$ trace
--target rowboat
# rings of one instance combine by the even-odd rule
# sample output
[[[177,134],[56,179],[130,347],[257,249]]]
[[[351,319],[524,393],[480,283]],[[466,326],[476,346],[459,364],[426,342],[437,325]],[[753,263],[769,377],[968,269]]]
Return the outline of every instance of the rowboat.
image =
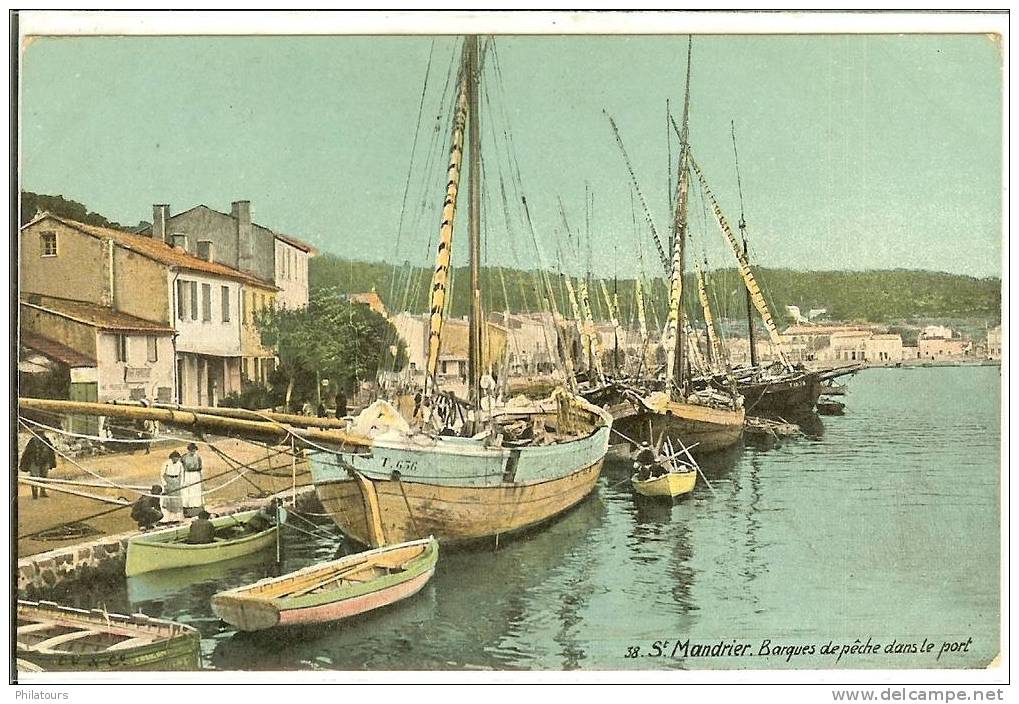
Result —
[[[409,597],[418,592],[433,575],[438,555],[438,543],[433,537],[382,547],[304,569],[215,594],[212,598],[212,609],[219,618],[242,631],[253,631],[288,625],[332,622],[382,607]]]
[[[248,531],[247,523],[261,511],[253,510],[219,517],[211,519],[217,533],[214,542],[206,544],[188,544],[189,526],[179,526],[142,534],[130,539],[128,545],[125,574],[130,577],[148,572],[214,563],[254,553],[276,544],[279,529],[278,524],[259,531]]]
[[[695,487],[697,473],[695,469],[687,471],[671,471],[659,476],[644,480],[639,480],[636,474],[632,476],[632,483],[636,492],[642,495],[658,497],[660,496],[675,497],[691,492]]]
[[[650,476],[641,478],[639,470],[630,477],[635,490],[640,495],[652,497],[676,497],[693,491],[699,469],[691,453],[691,449],[680,442],[680,451],[675,451],[673,441],[663,434],[659,441],[660,445],[664,444],[668,454],[664,457],[657,458],[653,465],[649,462],[646,469],[650,469]],[[635,469],[641,465],[641,455],[638,453]],[[644,450],[650,452],[650,448]]]
[[[58,605],[51,602],[34,602],[19,600],[17,610],[17,658],[46,671],[196,670],[200,668],[200,636],[197,630],[189,626],[148,617],[142,614],[126,615],[108,613],[98,610],[87,611]]]

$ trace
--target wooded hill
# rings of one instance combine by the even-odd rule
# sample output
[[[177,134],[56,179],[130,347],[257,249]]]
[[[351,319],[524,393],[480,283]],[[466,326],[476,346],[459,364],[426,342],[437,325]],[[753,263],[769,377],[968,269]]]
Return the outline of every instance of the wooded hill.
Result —
[[[784,306],[797,305],[805,315],[810,309],[827,308],[827,318],[849,321],[890,322],[916,319],[971,318],[995,322],[1000,320],[1001,281],[997,278],[979,278],[938,272],[898,269],[862,271],[798,271],[785,269],[755,268],[755,273],[781,325],[790,322]],[[431,268],[356,261],[325,253],[311,260],[309,278],[312,289],[331,287],[343,293],[367,292],[374,287],[389,309],[424,313],[427,307]],[[487,310],[528,312],[540,309],[537,291],[545,291],[538,272],[495,267],[482,269],[483,304]],[[735,268],[708,272],[708,282],[717,316],[724,318],[745,317],[745,290]],[[624,324],[635,318],[634,280],[605,281],[609,294],[616,293]],[[453,270],[452,316],[467,315],[469,271],[464,267]],[[660,279],[651,282],[653,309],[647,311],[649,321],[665,319],[667,283]],[[557,271],[549,274],[559,310],[569,317],[571,310],[563,278]],[[684,278],[687,308],[696,319],[701,319],[695,278],[691,272]],[[596,319],[608,319],[600,281],[591,281],[591,302]]]

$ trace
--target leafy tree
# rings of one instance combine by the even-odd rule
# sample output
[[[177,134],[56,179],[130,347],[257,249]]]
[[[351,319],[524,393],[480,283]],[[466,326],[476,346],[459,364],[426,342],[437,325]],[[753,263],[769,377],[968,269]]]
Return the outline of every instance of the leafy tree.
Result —
[[[276,349],[280,364],[271,380],[276,385],[285,385],[284,403],[289,407],[292,403],[316,398],[320,380],[328,379],[333,392],[340,389],[350,393],[356,390],[361,381],[374,379],[379,368],[399,370],[406,364],[407,357],[405,345],[390,322],[364,304],[352,303],[333,290],[321,289],[315,292],[306,309],[264,309],[256,318],[263,344]]]

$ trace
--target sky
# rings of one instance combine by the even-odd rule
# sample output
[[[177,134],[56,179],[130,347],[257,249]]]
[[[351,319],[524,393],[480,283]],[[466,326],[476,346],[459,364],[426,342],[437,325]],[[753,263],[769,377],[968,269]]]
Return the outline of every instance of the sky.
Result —
[[[174,213],[201,203],[228,213],[232,200],[251,200],[254,221],[311,242],[322,250],[358,259],[431,264],[444,195],[451,91],[444,89],[460,49],[456,37],[36,37],[22,51],[20,184],[24,190],[65,196],[125,225],[151,219],[152,203],[169,203]],[[740,215],[730,123],[735,123],[746,221],[756,264],[799,269],[930,269],[977,276],[1001,276],[1002,59],[999,45],[988,35],[698,35],[692,39],[690,147],[734,227]],[[677,146],[667,133],[666,100],[679,121],[686,69],[687,36],[501,36],[485,51],[482,106],[485,262],[528,269],[542,263],[577,270],[590,266],[597,275],[657,274],[650,236],[605,112],[615,118],[656,228],[664,237],[671,225],[670,188],[675,191]],[[696,188],[690,200],[691,246],[716,266],[732,262]],[[461,199],[455,248],[464,261],[466,197]],[[519,202],[526,196],[533,240]],[[565,235],[560,201],[572,234]]]

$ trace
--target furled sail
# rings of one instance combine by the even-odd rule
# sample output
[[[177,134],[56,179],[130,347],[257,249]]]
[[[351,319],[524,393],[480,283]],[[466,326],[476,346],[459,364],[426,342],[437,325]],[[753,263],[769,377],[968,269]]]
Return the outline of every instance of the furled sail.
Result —
[[[453,126],[448,170],[447,191],[443,207],[435,269],[432,278],[430,293],[430,311],[428,349],[425,386],[425,396],[431,396],[435,390],[442,328],[445,315],[446,301],[451,271],[451,259],[454,222],[461,171],[468,100],[468,75],[466,70],[462,70],[457,106]]]
[[[605,378],[601,361],[601,352],[600,337],[595,326],[591,307],[589,290],[586,282],[582,277],[578,282],[580,304],[584,317],[584,329],[586,330],[588,347],[593,367],[599,379]]]
[[[784,351],[784,341],[774,321],[773,317],[750,267],[749,261],[738,242],[713,193],[708,186],[701,170],[691,154],[690,162],[703,190],[709,201],[719,227],[726,238],[738,262],[741,275],[754,305],[761,317],[769,333],[770,338],[777,350],[780,359],[785,366],[790,366],[788,359]]]
[[[726,358],[716,326],[707,291],[703,270],[698,266],[696,270],[699,297],[705,321],[708,340],[708,347],[716,364],[722,367]]]

